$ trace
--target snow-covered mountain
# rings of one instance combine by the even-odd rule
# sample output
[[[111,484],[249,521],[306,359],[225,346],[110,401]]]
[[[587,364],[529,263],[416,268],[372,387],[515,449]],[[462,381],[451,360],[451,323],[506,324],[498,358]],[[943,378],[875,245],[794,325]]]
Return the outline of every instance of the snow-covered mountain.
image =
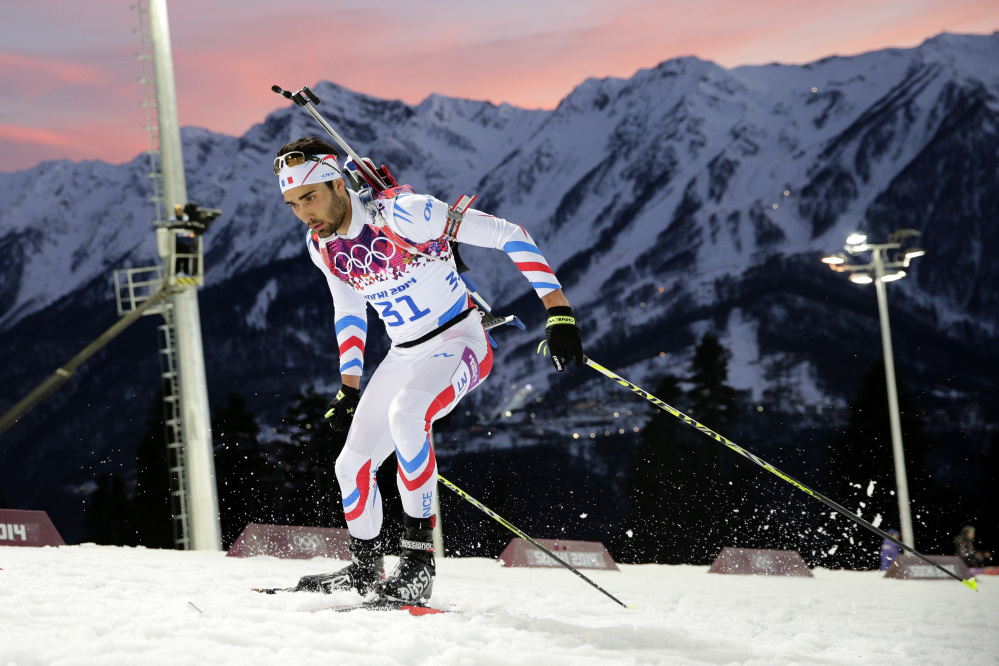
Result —
[[[843,405],[852,382],[880,353],[875,293],[828,271],[818,257],[840,249],[847,233],[860,229],[881,240],[893,229],[915,228],[926,251],[906,279],[889,286],[897,364],[924,394],[980,404],[993,421],[999,363],[999,269],[987,252],[999,244],[999,33],[983,36],[939,35],[915,49],[881,51],[798,66],[771,65],[727,69],[692,57],[670,60],[627,79],[587,79],[550,112],[433,96],[417,106],[367,97],[330,83],[318,83],[319,109],[357,151],[388,165],[399,180],[451,202],[463,193],[480,195],[475,206],[527,227],[546,254],[580,317],[587,354],[651,389],[666,370],[680,371],[699,335],[714,329],[732,352],[731,383],[759,402],[769,359],[791,358],[797,405],[804,410]],[[305,255],[302,225],[284,209],[270,168],[275,149],[295,137],[323,132],[303,110],[289,105],[236,139],[189,127],[182,131],[189,199],[225,212],[205,237],[208,272],[201,298],[210,388],[214,400],[239,389],[271,424],[289,393],[311,384],[331,388],[337,380],[329,294]],[[146,159],[125,164],[52,162],[0,178],[0,334],[8,359],[1,371],[0,409],[5,409],[114,321],[112,269],[156,264]],[[0,450],[0,489],[18,464],[59,455],[82,428],[98,433],[86,440],[97,458],[125,461],[157,382],[154,339],[122,339],[5,438]],[[543,310],[504,254],[463,247],[463,256],[490,303],[525,320],[529,334],[501,329],[495,373],[472,404],[489,414],[530,385],[539,398],[552,384],[550,362],[533,354],[543,327]],[[600,376],[553,379],[577,398],[618,391]],[[20,470],[13,496],[39,484],[41,472]],[[131,426],[121,422],[120,400],[140,396]],[[57,476],[59,483],[76,484],[93,472],[76,468]],[[385,350],[376,338],[370,354]]]

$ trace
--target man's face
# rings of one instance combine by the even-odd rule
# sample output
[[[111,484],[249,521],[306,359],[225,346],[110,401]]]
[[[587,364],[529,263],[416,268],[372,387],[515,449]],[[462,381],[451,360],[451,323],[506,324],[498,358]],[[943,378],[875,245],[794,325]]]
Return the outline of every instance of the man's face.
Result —
[[[284,194],[284,200],[295,215],[323,238],[328,238],[336,232],[345,233],[349,225],[349,206],[343,180],[334,180],[332,188],[326,183],[304,185],[289,189]]]

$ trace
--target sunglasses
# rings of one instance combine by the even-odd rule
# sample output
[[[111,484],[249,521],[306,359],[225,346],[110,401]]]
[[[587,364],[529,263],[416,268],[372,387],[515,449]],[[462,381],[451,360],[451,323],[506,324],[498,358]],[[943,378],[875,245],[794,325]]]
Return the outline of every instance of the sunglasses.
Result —
[[[274,174],[278,175],[284,166],[292,167],[296,167],[301,165],[308,161],[316,162],[321,164],[326,163],[323,159],[313,155],[307,155],[300,151],[291,151],[274,159]],[[336,167],[335,156],[333,159],[333,166]]]

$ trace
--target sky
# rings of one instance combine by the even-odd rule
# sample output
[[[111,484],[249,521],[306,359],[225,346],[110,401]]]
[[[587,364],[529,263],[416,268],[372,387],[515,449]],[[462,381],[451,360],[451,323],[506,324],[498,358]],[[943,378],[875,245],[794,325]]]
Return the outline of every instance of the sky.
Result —
[[[999,29],[999,3],[994,0],[743,0],[618,0],[612,3],[581,0],[378,1],[302,0],[292,4],[261,0],[167,0],[180,126],[197,126],[237,137],[286,103],[269,90],[272,83],[293,90],[325,80],[371,96],[417,104],[432,93],[549,110],[589,77],[628,77],[671,58],[691,55],[729,67],[768,63],[803,64],[831,55],[847,56],[888,47],[912,47],[941,32],[987,35]],[[140,53],[140,19],[133,0],[33,0],[29,2],[5,2],[0,10],[0,171],[19,171],[53,159],[127,162],[150,147]]]

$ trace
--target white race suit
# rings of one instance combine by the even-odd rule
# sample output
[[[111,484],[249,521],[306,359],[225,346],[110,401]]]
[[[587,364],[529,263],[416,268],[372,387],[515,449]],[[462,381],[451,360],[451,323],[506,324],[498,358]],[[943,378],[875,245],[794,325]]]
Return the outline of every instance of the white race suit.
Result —
[[[489,374],[494,356],[480,319],[454,266],[451,241],[505,250],[541,297],[561,287],[532,238],[521,227],[470,208],[460,221],[448,218],[448,205],[430,196],[410,194],[365,203],[351,191],[352,215],[347,234],[321,238],[310,230],[307,242],[311,259],[325,275],[334,301],[334,324],[340,354],[340,375],[362,375],[366,330],[366,304],[374,308],[385,325],[393,346],[365,386],[343,449],[335,464],[349,533],[359,539],[373,539],[380,533],[383,515],[375,475],[380,464],[395,450],[398,462],[397,481],[405,513],[415,518],[431,518],[438,470],[429,436],[432,422],[450,412],[462,398]]]

